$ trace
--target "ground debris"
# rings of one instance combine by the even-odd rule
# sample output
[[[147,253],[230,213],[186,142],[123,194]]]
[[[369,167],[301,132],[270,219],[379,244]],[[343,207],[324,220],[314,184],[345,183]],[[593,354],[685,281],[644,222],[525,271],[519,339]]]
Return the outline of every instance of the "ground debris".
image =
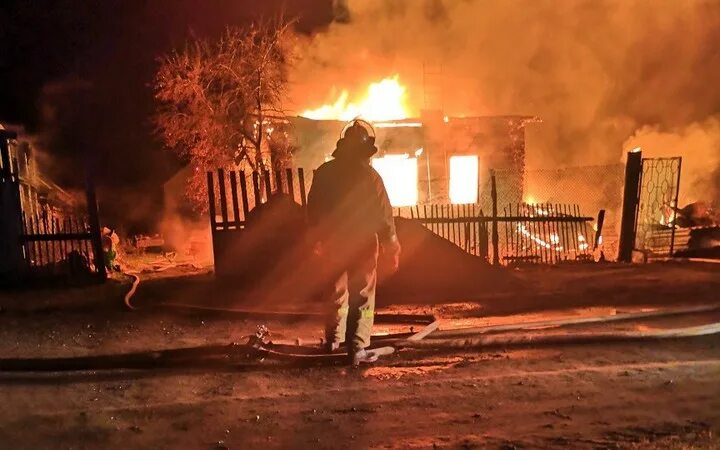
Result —
[[[689,421],[684,424],[670,423],[665,423],[651,427],[630,427],[616,431],[611,431],[606,434],[606,438],[615,442],[635,444],[642,444],[649,443],[666,445],[672,442],[681,442],[686,445],[701,445],[712,438],[712,431],[709,424],[703,422]]]
[[[370,407],[349,407],[351,408],[336,409],[332,410],[333,413],[342,414],[365,413],[376,413],[377,409]]]
[[[572,420],[572,417],[566,414],[561,413],[558,409],[553,409],[555,410],[547,411],[543,414],[550,415],[566,420]]]

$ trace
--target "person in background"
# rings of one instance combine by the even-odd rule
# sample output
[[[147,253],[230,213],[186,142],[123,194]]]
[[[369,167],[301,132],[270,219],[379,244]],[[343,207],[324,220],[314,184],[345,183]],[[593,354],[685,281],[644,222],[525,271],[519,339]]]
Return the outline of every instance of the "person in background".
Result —
[[[118,248],[120,241],[119,236],[111,229],[107,227],[103,227],[101,231],[101,238],[103,250],[103,255],[106,268],[109,272],[114,271],[120,271],[120,268],[116,261],[118,254]]]

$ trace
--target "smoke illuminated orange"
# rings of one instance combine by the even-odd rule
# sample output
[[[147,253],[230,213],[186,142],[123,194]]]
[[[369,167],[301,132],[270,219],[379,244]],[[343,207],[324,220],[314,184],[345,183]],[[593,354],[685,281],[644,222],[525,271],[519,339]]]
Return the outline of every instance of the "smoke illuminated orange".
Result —
[[[337,120],[348,121],[359,117],[371,121],[381,121],[405,119],[410,116],[409,108],[407,104],[407,95],[406,88],[399,81],[398,74],[370,84],[364,96],[350,100],[350,93],[345,89],[334,103],[323,105],[317,108],[303,111],[299,116],[317,120]]]

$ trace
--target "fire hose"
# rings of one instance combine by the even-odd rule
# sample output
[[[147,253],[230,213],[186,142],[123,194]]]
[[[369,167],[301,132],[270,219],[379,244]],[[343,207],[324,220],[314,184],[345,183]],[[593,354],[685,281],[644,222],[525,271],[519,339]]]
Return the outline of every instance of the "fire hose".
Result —
[[[244,309],[210,307],[174,302],[164,302],[152,307],[158,309],[183,310],[190,311],[212,313],[221,313],[224,315],[238,318],[259,319],[282,319],[289,320],[322,319],[325,317],[322,313],[312,312],[270,311],[242,310]],[[431,315],[415,314],[396,314],[375,314],[375,323],[385,323],[415,325],[426,325],[436,321],[435,317]],[[132,299],[137,291],[140,281],[139,275],[133,274],[125,274],[133,279],[131,287],[124,297],[124,304],[126,308],[132,311],[143,309],[133,303]]]
[[[702,336],[720,333],[720,322],[699,326],[660,330],[634,331],[618,331],[597,333],[551,334],[533,334],[487,336],[494,333],[525,332],[541,329],[568,327],[580,325],[607,323],[702,313],[720,310],[720,305],[713,304],[688,307],[672,308],[621,314],[541,321],[480,327],[472,327],[442,330],[437,329],[438,322],[433,320],[427,328],[413,336],[406,338],[402,336],[391,336],[386,341],[395,348],[418,349],[473,348],[481,348],[502,346],[576,344],[633,340],[646,340]],[[125,304],[131,309],[135,309],[130,302],[139,284],[139,277],[135,276],[132,287],[125,297]]]
[[[703,305],[691,307],[675,308],[642,312],[489,326],[438,330],[439,321],[434,320],[418,332],[373,337],[375,347],[381,345],[391,353],[394,349],[437,350],[480,349],[502,347],[578,344],[684,338],[720,334],[720,321],[703,325],[679,328],[638,331],[615,331],[591,333],[536,333],[540,330],[551,328],[555,329],[587,324],[594,324],[673,316],[720,310],[720,305]],[[263,326],[244,344],[235,343],[153,351],[80,357],[58,358],[18,358],[0,359],[0,372],[48,372],[96,370],[177,368],[217,368],[240,367],[269,359],[296,365],[332,364],[346,360],[347,355],[343,353],[326,354],[318,347],[274,343],[268,340],[268,330]],[[124,297],[124,303],[131,311],[139,308],[131,303],[141,280],[137,275],[129,275],[134,278],[131,287]],[[283,317],[296,313],[272,313],[214,308],[208,311],[230,311],[242,316],[253,317],[277,314]],[[399,315],[407,319],[415,318],[415,323],[422,323],[433,316]],[[197,310],[208,310],[208,308],[178,304],[164,304],[168,307],[189,308]],[[396,320],[389,314],[386,320]]]

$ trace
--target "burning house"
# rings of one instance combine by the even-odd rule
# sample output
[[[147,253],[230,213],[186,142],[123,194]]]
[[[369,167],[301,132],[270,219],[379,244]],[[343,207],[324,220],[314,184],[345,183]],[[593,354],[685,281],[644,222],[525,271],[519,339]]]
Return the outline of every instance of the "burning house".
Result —
[[[506,116],[450,117],[439,111],[424,111],[415,119],[404,104],[404,89],[395,77],[370,85],[366,98],[357,104],[347,103],[347,93],[343,93],[334,104],[303,112],[291,120],[296,136],[299,150],[293,155],[296,167],[315,168],[328,159],[346,122],[356,117],[365,118],[372,122],[376,132],[376,144],[379,150],[371,163],[384,179],[393,206],[408,206],[433,203],[482,204],[491,169],[498,173],[498,195],[504,202],[521,202],[523,197],[525,161],[525,127],[540,120],[532,116]]]
[[[39,170],[35,156],[35,151],[29,140],[25,138],[22,127],[4,125],[0,124],[0,132],[5,132],[11,138],[0,159],[0,170],[4,170],[8,173],[16,173],[19,184],[21,206],[27,217],[34,217],[46,214],[61,216],[63,212],[67,212],[75,208],[75,198],[52,181]]]

